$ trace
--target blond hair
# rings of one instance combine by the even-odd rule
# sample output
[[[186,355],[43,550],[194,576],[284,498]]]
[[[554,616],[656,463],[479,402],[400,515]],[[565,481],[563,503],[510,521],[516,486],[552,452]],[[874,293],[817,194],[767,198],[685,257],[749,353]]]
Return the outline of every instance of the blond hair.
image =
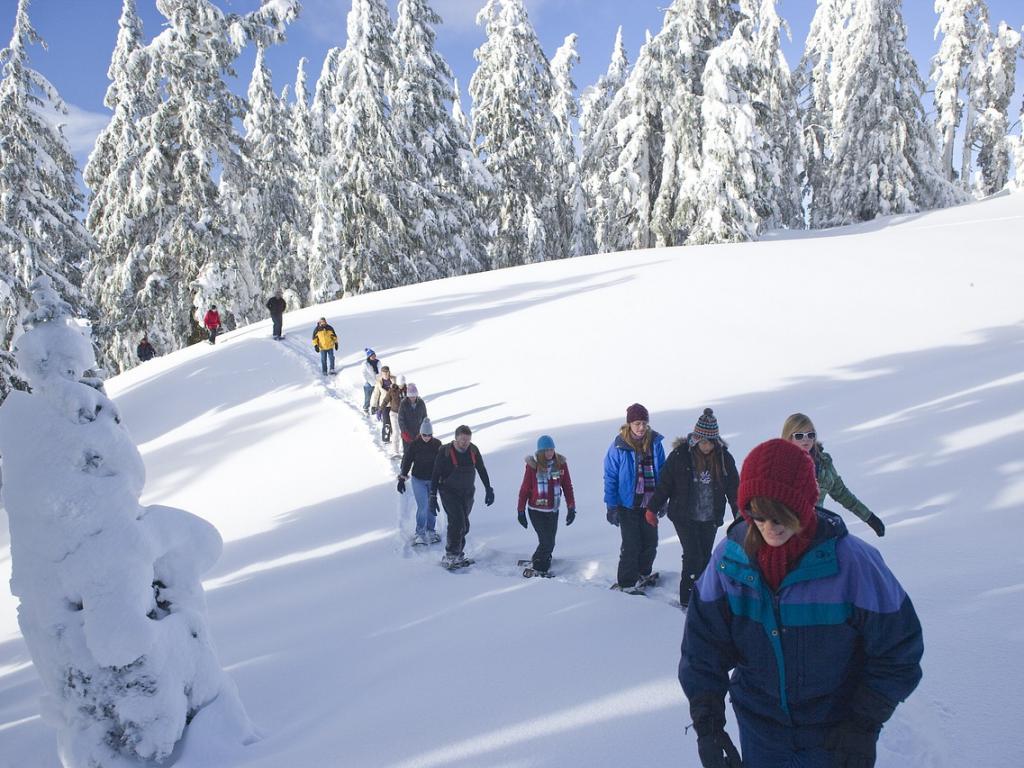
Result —
[[[807,415],[799,413],[794,413],[787,417],[783,424],[781,438],[790,442],[793,433],[798,432],[805,432],[816,431],[815,427],[811,419]],[[821,442],[815,438],[815,443],[811,450],[812,454],[819,455],[823,449]]]

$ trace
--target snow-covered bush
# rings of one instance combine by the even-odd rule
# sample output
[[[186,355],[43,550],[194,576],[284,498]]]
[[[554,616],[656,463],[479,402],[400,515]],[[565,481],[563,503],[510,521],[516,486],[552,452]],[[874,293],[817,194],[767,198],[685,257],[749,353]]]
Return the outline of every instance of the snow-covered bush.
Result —
[[[216,700],[222,738],[244,743],[254,736],[233,684],[220,669],[208,630],[200,577],[219,557],[222,539],[210,524],[184,511],[163,506],[139,506],[145,475],[142,458],[98,379],[87,376],[95,364],[91,342],[70,317],[70,309],[44,275],[31,284],[35,310],[25,318],[26,333],[17,340],[16,360],[34,392],[12,392],[0,410],[0,454],[3,458],[3,501],[9,514],[13,594],[19,598],[19,624],[45,688],[43,714],[57,729],[62,764],[69,767],[112,768],[168,758],[196,715]]]

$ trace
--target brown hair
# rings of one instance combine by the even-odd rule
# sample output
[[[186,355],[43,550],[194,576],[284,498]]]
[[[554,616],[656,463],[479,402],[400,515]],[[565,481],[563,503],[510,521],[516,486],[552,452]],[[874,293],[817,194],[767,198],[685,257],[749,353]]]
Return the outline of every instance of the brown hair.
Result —
[[[628,423],[622,426],[620,430],[620,435],[625,442],[635,450],[643,455],[652,454],[653,430],[649,425],[641,442],[638,443]]]
[[[807,415],[797,412],[788,416],[783,424],[781,438],[785,440],[789,441],[794,432],[801,432],[816,431],[815,427],[811,419]],[[821,442],[816,439],[814,444],[811,449],[812,455],[819,455],[823,449]]]
[[[750,515],[765,518],[779,522],[787,529],[797,533],[802,529],[799,517],[786,505],[774,499],[764,496],[760,496],[750,499]],[[757,553],[764,544],[764,539],[759,529],[753,520],[749,520],[747,532],[743,542],[743,547],[748,556],[752,561],[756,559]]]
[[[705,455],[699,448],[699,443],[695,443],[690,449],[694,469],[698,474],[709,469],[716,483],[720,483],[724,469],[723,444],[717,440],[711,440],[714,445],[714,450],[709,454]]]

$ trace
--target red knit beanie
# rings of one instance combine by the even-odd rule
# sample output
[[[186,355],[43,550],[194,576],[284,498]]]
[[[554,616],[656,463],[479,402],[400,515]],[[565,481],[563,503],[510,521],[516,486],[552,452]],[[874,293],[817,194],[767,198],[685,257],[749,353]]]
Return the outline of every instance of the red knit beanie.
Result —
[[[814,463],[809,454],[792,442],[776,438],[760,444],[749,453],[742,466],[738,495],[738,505],[745,518],[749,519],[749,505],[752,498],[759,497],[768,497],[782,503],[796,514],[802,526],[808,526],[814,518],[818,492]]]

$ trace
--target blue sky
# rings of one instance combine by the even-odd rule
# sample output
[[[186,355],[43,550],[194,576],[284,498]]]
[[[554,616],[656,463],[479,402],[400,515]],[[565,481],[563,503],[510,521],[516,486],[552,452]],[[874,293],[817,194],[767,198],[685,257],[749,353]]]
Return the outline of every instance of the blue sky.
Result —
[[[102,102],[107,85],[106,73],[117,30],[121,0],[32,0],[29,12],[35,26],[49,45],[48,51],[34,45],[30,50],[31,64],[53,82],[73,110],[67,131],[78,161],[83,163],[97,132],[105,125],[109,116]],[[581,90],[595,81],[606,68],[617,26],[622,25],[630,60],[634,61],[647,29],[658,32],[668,0],[524,0],[545,50],[551,56],[568,33],[578,33],[581,61],[575,71],[575,81]],[[277,90],[293,80],[299,57],[309,58],[308,72],[314,81],[328,48],[345,43],[345,21],[351,0],[302,0],[303,14],[289,29],[287,42],[267,52]],[[446,21],[438,31],[438,46],[459,78],[464,95],[475,66],[473,51],[483,42],[483,32],[473,21],[484,0],[434,0],[433,5]],[[925,77],[938,43],[932,38],[936,18],[930,0],[906,0],[903,8],[909,31],[909,46]],[[790,24],[794,38],[785,51],[792,67],[798,61],[815,6],[814,0],[780,0],[779,12]],[[1024,23],[1023,0],[988,0],[993,25],[1003,19],[1019,30]],[[159,33],[163,18],[155,9],[155,0],[137,0],[147,40]],[[13,23],[16,0],[0,0],[0,36],[6,45]],[[254,56],[249,50],[239,58],[237,91],[245,92]],[[220,0],[219,7],[243,13],[258,7],[260,0]],[[1024,60],[1018,63],[1018,90],[1011,105],[1012,120],[1017,118],[1024,88]],[[388,0],[393,12],[398,0]]]

